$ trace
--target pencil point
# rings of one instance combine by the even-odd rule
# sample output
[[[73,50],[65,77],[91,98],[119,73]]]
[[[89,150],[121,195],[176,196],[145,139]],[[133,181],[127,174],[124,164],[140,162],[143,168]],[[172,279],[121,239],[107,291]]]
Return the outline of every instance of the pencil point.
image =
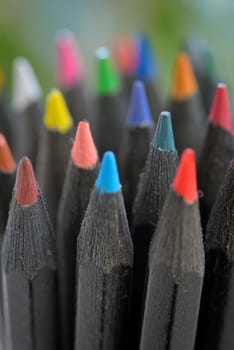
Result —
[[[33,168],[31,162],[27,157],[23,157],[20,161],[18,165],[15,186],[15,200],[19,203],[24,206],[30,206],[34,204],[37,200],[39,195],[38,185],[35,176]]]
[[[95,146],[88,122],[80,121],[77,128],[75,139],[71,152],[71,155],[73,163],[78,167],[82,168],[87,169],[91,168],[95,166],[98,160],[98,156],[96,146]]]
[[[111,61],[110,54],[109,50],[108,49],[104,47],[99,47],[96,52],[97,68],[97,93],[101,95],[107,95],[116,93],[119,91],[120,85],[119,79],[117,73],[116,73]]]
[[[153,125],[153,122],[149,106],[144,87],[144,84],[140,81],[136,81],[133,86],[131,96],[128,112],[127,120],[127,124],[132,127],[137,126],[142,126],[146,125],[151,126]]]
[[[119,70],[122,74],[131,75],[135,74],[135,70],[136,72],[138,58],[137,57],[137,48],[136,41],[132,36],[124,35],[126,36],[121,36],[116,39],[114,43],[114,46],[113,51],[116,64]]]
[[[174,136],[170,112],[164,111],[160,114],[157,124],[155,134],[153,140],[153,145],[157,148],[170,152],[175,152],[176,150],[175,145]]]
[[[195,154],[194,150],[188,148],[184,150],[181,157],[176,175],[172,184],[172,187],[178,195],[183,197],[186,202],[191,203],[198,199],[197,182],[196,167],[196,163]]]
[[[151,44],[148,38],[144,35],[140,35],[138,38],[138,66],[136,70],[136,76],[138,79],[145,80],[151,80],[155,78],[156,68],[156,62]]]
[[[68,88],[72,87],[76,84],[82,80],[84,73],[84,67],[80,53],[75,41],[74,35],[69,29],[63,29],[65,30],[60,30],[57,34],[56,42],[57,58],[58,69],[57,73],[58,77],[58,85],[64,88]]]
[[[107,193],[119,192],[121,188],[117,166],[116,160],[113,152],[108,151],[104,154],[96,184],[97,189],[100,194]]]
[[[182,53],[178,54],[175,61],[173,74],[173,78],[171,92],[171,97],[177,100],[184,99],[188,98],[196,94],[198,90],[198,85],[194,74],[192,65],[189,57],[186,53],[182,52]]]
[[[12,102],[12,106],[15,111],[20,112],[27,108],[31,104],[40,101],[42,93],[41,88],[31,65],[27,59],[22,57],[19,57],[14,60],[13,65],[13,83]]]
[[[72,118],[70,114],[64,98],[62,94],[59,90],[55,89],[54,88],[49,94],[47,98],[46,109],[44,117],[44,123],[46,127],[50,130],[52,130],[57,131],[61,133],[65,133],[72,127],[73,123],[73,122]]]
[[[10,149],[7,141],[4,135],[0,133],[0,171],[2,171],[6,173],[12,173],[14,170],[16,166]]]
[[[227,88],[225,84],[217,84],[216,90],[209,116],[210,121],[215,125],[217,125],[221,127],[230,133],[233,133],[232,119],[230,105],[229,101]]]

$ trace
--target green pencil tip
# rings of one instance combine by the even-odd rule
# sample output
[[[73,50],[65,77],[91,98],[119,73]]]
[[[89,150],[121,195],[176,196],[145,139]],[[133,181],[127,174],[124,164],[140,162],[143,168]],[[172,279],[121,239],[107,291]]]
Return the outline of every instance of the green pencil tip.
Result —
[[[97,49],[96,53],[97,67],[97,93],[100,95],[109,95],[114,94],[118,92],[120,88],[120,81],[118,76],[112,64],[111,58],[110,57],[110,53],[108,49],[104,47],[100,47],[102,48]]]
[[[172,125],[171,116],[170,112],[165,111],[160,114],[155,133],[153,141],[153,145],[157,148],[159,148],[169,152],[175,152],[176,150],[175,146],[173,130]]]

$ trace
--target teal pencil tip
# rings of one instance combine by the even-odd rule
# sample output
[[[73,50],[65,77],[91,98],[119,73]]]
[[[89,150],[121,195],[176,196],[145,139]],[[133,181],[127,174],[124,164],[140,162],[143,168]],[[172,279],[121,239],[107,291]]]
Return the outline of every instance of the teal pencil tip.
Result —
[[[153,140],[153,145],[157,148],[170,152],[172,152],[176,151],[174,139],[174,137],[172,125],[171,116],[170,112],[164,111],[160,114]]]
[[[120,191],[121,187],[120,183],[119,178],[118,170],[115,156],[113,152],[107,151],[104,155],[102,160],[100,169],[98,177],[96,181],[96,187],[98,191],[100,194],[107,193],[112,193]]]

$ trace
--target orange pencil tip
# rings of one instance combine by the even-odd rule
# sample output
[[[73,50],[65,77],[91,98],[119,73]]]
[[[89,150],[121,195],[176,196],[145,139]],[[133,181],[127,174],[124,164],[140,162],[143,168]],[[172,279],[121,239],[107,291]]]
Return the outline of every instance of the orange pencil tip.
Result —
[[[189,56],[185,53],[181,52],[183,53],[178,54],[175,61],[173,74],[173,78],[171,92],[171,97],[177,100],[185,99],[190,97],[196,94],[198,90],[198,85],[194,74],[192,65]]]
[[[14,171],[15,167],[16,167],[15,162],[10,149],[7,141],[4,135],[2,134],[0,134],[0,170],[6,173],[10,173]]]

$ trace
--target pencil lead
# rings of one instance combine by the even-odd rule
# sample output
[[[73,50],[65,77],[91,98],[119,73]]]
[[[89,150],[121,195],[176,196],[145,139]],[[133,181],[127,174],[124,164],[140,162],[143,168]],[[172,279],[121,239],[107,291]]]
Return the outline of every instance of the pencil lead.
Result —
[[[99,47],[96,52],[97,68],[97,93],[101,95],[106,95],[113,94],[119,91],[120,86],[120,82],[117,74],[112,64],[111,58],[110,57],[110,53],[108,49],[104,47]]]
[[[145,90],[144,85],[141,81],[136,81],[133,86],[131,96],[128,112],[127,120],[127,124],[132,127],[136,126],[153,125],[153,122]]]
[[[3,70],[0,66],[0,93],[3,91],[5,83],[5,75]]]
[[[138,79],[145,80],[151,80],[155,78],[156,70],[156,61],[154,56],[152,47],[150,42],[146,35],[139,35],[138,38],[138,66],[136,70],[136,76]]]
[[[230,133],[233,133],[232,119],[230,105],[227,88],[225,84],[221,83],[217,84],[217,85],[215,94],[211,108],[209,116],[210,121],[215,125],[217,125],[221,127]]]
[[[113,152],[108,151],[104,154],[96,184],[97,189],[100,194],[107,193],[111,193],[120,191],[121,187],[119,179],[119,177],[116,160]]]
[[[0,133],[0,170],[6,173],[10,173],[14,171],[15,167],[16,167],[15,162],[10,149],[7,141],[4,135]]]
[[[73,124],[73,120],[70,114],[64,98],[62,94],[59,90],[55,89],[53,89],[49,94],[47,98],[46,109],[44,117],[44,123],[45,125],[48,129],[57,131],[61,133],[65,133],[71,128]]]
[[[196,161],[195,154],[194,150],[187,148],[182,154],[176,174],[173,182],[172,187],[176,193],[180,196],[182,196],[184,200],[188,203],[193,203],[198,197],[197,185],[196,166]]]
[[[171,92],[171,97],[177,100],[184,99],[188,98],[196,94],[198,90],[198,86],[193,69],[189,56],[185,53],[183,52],[179,54],[178,54],[175,61],[173,74],[173,78]]]
[[[84,73],[84,67],[81,55],[75,41],[74,35],[71,31],[67,29],[63,29],[57,33],[56,44],[57,55],[58,67],[58,82],[59,86],[66,88],[73,87],[76,83],[81,81],[83,77]]]
[[[121,36],[116,39],[114,43],[114,46],[113,51],[116,64],[120,72],[124,74],[131,75],[135,74],[137,67],[138,58],[137,57],[137,48],[136,41],[133,37],[126,35],[125,36]]]
[[[175,152],[176,150],[175,145],[174,136],[170,112],[164,111],[160,114],[153,140],[153,145],[157,148],[170,152]]]
[[[12,107],[16,112],[22,111],[32,104],[32,103],[40,101],[42,93],[41,88],[31,65],[27,59],[23,57],[19,57],[14,60],[13,65],[13,82],[12,103]]]
[[[98,160],[98,156],[96,147],[94,143],[92,135],[90,129],[89,123],[84,121],[80,121],[77,128],[75,139],[71,152],[72,161],[77,167],[87,169],[91,168],[95,166]]]
[[[33,168],[31,162],[27,157],[23,157],[20,161],[18,165],[15,186],[15,200],[19,203],[24,206],[30,206],[34,204],[37,200],[39,195],[38,185],[35,176]]]

